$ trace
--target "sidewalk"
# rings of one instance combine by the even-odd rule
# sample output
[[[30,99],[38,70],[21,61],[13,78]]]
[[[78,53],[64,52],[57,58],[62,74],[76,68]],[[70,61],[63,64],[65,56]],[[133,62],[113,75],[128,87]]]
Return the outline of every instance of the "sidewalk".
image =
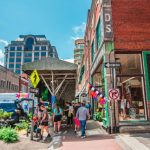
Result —
[[[133,150],[150,150],[150,133],[138,133],[136,134],[122,134],[118,135],[121,140]]]
[[[88,136],[84,139],[81,139],[80,134],[79,132],[77,135],[74,134],[73,129],[69,129],[65,128],[63,129],[62,134],[53,136],[53,140],[49,146],[49,150],[57,149],[58,150],[95,150],[124,150],[118,143],[118,142],[115,136],[111,135],[108,135],[97,122],[93,121],[88,121],[87,126],[86,135]]]

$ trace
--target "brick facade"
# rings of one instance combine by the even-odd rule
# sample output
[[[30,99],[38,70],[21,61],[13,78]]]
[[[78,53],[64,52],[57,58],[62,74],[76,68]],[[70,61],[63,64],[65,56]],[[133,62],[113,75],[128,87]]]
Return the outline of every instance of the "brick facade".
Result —
[[[150,10],[149,12],[150,6],[150,0],[112,0],[112,13],[113,23],[114,39],[114,43],[115,49],[122,49],[125,51],[133,51],[150,50]]]
[[[2,66],[0,66],[0,93],[15,93],[19,91],[19,76],[13,72],[9,71],[9,70]]]

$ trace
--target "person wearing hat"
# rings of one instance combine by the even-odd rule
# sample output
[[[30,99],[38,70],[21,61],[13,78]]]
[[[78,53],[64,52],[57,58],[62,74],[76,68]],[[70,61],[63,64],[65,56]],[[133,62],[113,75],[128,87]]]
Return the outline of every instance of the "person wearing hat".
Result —
[[[41,105],[40,108],[42,111],[41,122],[40,120],[41,126],[41,134],[43,138],[44,129],[45,129],[48,135],[46,136],[50,138],[51,137],[48,126],[48,117],[49,119],[47,110],[44,105]]]

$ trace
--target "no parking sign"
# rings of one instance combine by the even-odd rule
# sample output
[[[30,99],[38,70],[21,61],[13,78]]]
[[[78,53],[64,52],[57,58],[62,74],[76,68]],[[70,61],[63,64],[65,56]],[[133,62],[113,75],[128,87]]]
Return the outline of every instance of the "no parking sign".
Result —
[[[115,100],[113,101],[118,100],[120,99],[120,94],[119,89],[109,89],[109,93],[108,93],[110,101],[111,100]]]

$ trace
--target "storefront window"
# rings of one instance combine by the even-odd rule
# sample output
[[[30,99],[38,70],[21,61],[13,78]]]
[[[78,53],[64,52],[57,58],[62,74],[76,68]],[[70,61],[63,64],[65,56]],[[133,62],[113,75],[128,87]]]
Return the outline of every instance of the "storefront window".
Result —
[[[137,74],[142,74],[141,63],[142,65],[141,61],[141,57],[140,54],[116,54],[116,60],[121,63],[121,68],[117,70],[117,74],[121,74],[125,75],[123,74],[128,75],[126,74],[130,75]]]
[[[117,54],[116,56],[117,60],[121,63],[121,69],[120,67],[117,71],[117,85],[120,90],[120,94],[121,96],[119,101],[118,102],[119,116],[119,120],[121,121],[140,120],[145,120],[145,108],[145,99],[144,92],[143,75],[141,64],[142,64],[141,59],[141,55],[139,54]]]
[[[145,118],[145,108],[143,92],[143,78],[141,77],[122,77],[120,78],[121,84],[120,90],[121,92],[121,97],[122,97],[120,101],[119,102],[119,115],[120,121],[125,120],[144,120]]]

